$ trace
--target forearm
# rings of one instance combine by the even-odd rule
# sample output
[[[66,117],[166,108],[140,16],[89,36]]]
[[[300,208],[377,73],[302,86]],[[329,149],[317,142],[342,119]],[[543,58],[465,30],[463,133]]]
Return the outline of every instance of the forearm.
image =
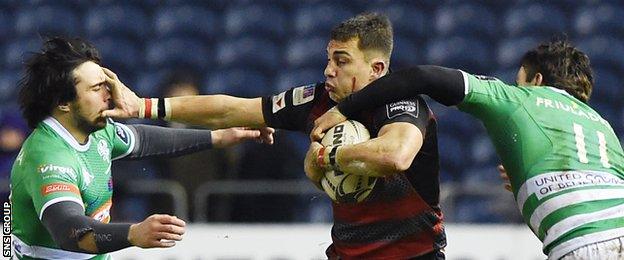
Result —
[[[393,102],[414,97],[421,94],[427,95],[437,101],[447,106],[459,104],[463,99],[465,90],[463,76],[459,70],[427,65],[422,65],[407,69],[398,71],[385,76],[371,83],[363,89],[345,98],[337,107],[343,115],[350,117],[359,111],[373,109],[382,105]]]
[[[202,96],[191,96],[167,98],[168,103],[171,115],[169,120],[179,122],[195,125],[200,125],[214,129],[238,126],[259,127],[264,126],[264,122],[261,110],[261,98],[249,99],[234,97],[226,95],[204,95]]]
[[[358,144],[341,146],[336,149],[335,162],[338,168],[342,171],[352,174],[370,176],[385,176],[397,173],[405,169],[403,161],[409,160],[408,166],[412,162],[407,158],[402,158],[405,150],[400,142],[389,142],[378,139],[372,139],[372,140]]]
[[[104,224],[84,215],[83,211],[81,206],[74,202],[60,202],[51,206],[46,209],[42,218],[43,223],[50,233],[57,244],[64,250],[94,254],[101,254],[115,251],[132,246],[128,239],[128,234],[131,224],[123,224],[119,223],[109,224]]]
[[[135,159],[151,157],[172,157],[184,155],[202,150],[213,148],[212,131],[206,130],[170,128],[146,125],[127,125],[134,134],[136,138],[135,146],[132,152],[125,158],[130,159]]]

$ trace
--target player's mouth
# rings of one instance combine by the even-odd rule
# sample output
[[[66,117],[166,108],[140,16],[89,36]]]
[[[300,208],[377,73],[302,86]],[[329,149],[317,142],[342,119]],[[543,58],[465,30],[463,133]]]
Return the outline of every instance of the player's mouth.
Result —
[[[325,82],[325,90],[329,92],[333,92],[335,91],[335,87],[330,84],[331,83]]]

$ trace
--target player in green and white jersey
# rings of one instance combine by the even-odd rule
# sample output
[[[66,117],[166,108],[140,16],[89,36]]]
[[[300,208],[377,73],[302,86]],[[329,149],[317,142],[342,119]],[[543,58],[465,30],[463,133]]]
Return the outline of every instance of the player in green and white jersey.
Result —
[[[420,94],[425,94],[446,105],[454,105],[481,120],[485,126],[508,174],[518,207],[530,228],[543,243],[543,251],[552,259],[621,259],[624,255],[624,153],[618,139],[609,123],[587,105],[593,86],[593,78],[588,57],[565,41],[556,41],[541,45],[525,54],[522,60],[517,79],[518,86],[508,85],[494,78],[472,75],[462,71],[433,66],[421,66],[394,73],[373,83],[362,91],[351,96],[317,120],[312,138],[320,138],[324,130],[352,115],[356,111]]]
[[[117,159],[134,159],[155,156],[175,156],[213,147],[223,147],[232,145],[247,139],[261,139],[272,143],[271,129],[266,129],[263,134],[257,130],[229,129],[212,131],[206,130],[174,129],[142,125],[125,125],[100,116],[101,112],[109,108],[110,93],[108,87],[112,84],[122,84],[112,72],[101,67],[98,51],[91,45],[79,39],[70,40],[55,38],[46,42],[42,52],[34,54],[26,66],[26,76],[20,84],[20,102],[24,116],[34,131],[25,142],[15,162],[11,173],[12,233],[14,254],[19,259],[110,259],[107,253],[131,246],[148,247],[171,247],[183,237],[185,222],[171,215],[152,215],[140,223],[134,224],[109,223],[112,201],[113,183],[111,173],[111,161]]]

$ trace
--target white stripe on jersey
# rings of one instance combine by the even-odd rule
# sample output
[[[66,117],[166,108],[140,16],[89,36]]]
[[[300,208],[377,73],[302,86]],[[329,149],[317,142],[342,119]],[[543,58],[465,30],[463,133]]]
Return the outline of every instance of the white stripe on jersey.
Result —
[[[39,216],[39,220],[42,220],[42,217],[44,212],[46,208],[56,203],[64,201],[72,201],[78,203],[83,209],[84,212],[85,208],[83,202],[81,200],[74,197],[64,196],[66,197],[58,197],[46,202],[42,207]]]
[[[546,246],[551,243],[562,235],[571,230],[584,224],[597,221],[611,219],[615,218],[624,217],[624,205],[620,205],[616,207],[613,207],[598,211],[584,214],[580,214],[572,216],[562,220],[556,224],[551,227],[547,232],[548,235],[545,238],[543,242],[545,247]]]

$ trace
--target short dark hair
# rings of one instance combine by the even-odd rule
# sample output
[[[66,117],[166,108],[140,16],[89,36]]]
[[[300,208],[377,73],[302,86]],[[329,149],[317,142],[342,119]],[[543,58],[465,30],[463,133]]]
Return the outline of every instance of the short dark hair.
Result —
[[[345,42],[354,39],[359,39],[358,48],[361,50],[374,50],[379,51],[389,59],[391,55],[393,47],[393,31],[391,23],[386,15],[375,13],[363,13],[342,22],[332,29],[330,39]]]
[[[592,92],[593,86],[593,74],[588,56],[581,51],[575,48],[572,44],[565,40],[555,40],[541,44],[527,53],[523,56],[521,64],[525,69],[528,79],[532,79],[537,73],[541,73],[543,77],[543,85],[546,85],[564,90],[578,99],[586,103],[588,102]]]
[[[79,38],[69,39],[55,37],[45,41],[42,50],[33,54],[27,61],[25,65],[25,73],[19,84],[19,101],[23,116],[31,128],[35,128],[39,122],[51,115],[54,107],[62,103],[76,100],[75,78],[73,74],[73,70],[84,62],[91,61],[100,65],[101,61],[99,53],[93,45]]]

